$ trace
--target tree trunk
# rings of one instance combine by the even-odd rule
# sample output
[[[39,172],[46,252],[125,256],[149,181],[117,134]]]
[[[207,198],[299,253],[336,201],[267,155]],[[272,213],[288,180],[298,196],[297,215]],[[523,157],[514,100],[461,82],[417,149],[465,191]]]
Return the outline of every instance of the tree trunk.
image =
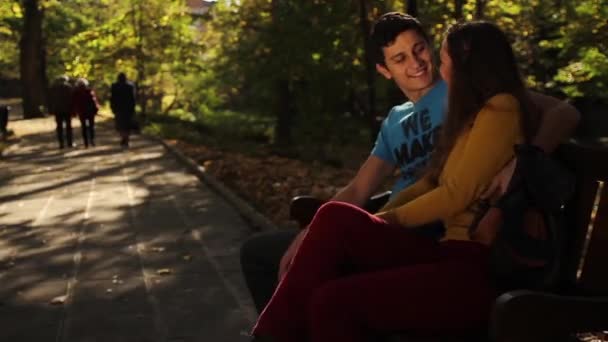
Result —
[[[132,18],[134,31],[136,36],[135,57],[135,67],[137,72],[135,81],[136,87],[136,100],[139,104],[140,108],[140,114],[143,120],[145,121],[147,109],[147,96],[148,90],[145,84],[145,55],[143,45],[143,35],[144,37],[143,28],[143,8],[141,0],[136,0],[136,6],[135,2],[132,7],[133,16]]]
[[[360,9],[360,27],[364,40],[364,50],[366,65],[367,102],[366,111],[366,115],[370,136],[372,142],[375,140],[379,125],[378,121],[376,119],[376,103],[375,80],[376,73],[375,66],[375,61],[373,57],[371,42],[369,38],[370,26],[370,22],[368,17],[367,4],[367,0],[359,0]]]
[[[283,147],[290,147],[292,143],[291,129],[292,119],[292,93],[289,85],[289,81],[285,79],[280,79],[276,81],[277,90],[276,90],[278,97],[275,110],[276,115],[275,138],[275,145]]]
[[[20,42],[20,77],[22,85],[22,92],[23,112],[24,118],[28,118],[39,117],[43,115],[42,108],[45,104],[47,84],[46,79],[46,63],[44,43],[42,28],[44,13],[37,0],[23,0],[22,5],[24,12],[24,19]]]
[[[487,3],[487,0],[476,0],[475,17],[476,20],[480,20],[483,19],[484,15],[484,10]]]
[[[455,4],[454,18],[458,20],[461,20],[463,17],[463,6],[466,1],[467,0],[455,0]]]
[[[283,62],[283,71],[279,71],[280,75],[275,81],[276,93],[277,97],[275,107],[275,116],[276,120],[275,125],[275,145],[283,149],[289,149],[292,144],[292,136],[291,127],[294,108],[293,103],[293,93],[290,86],[288,56],[276,56],[279,60]],[[280,5],[281,7],[281,0],[273,0],[271,4],[272,20],[276,36],[278,40],[285,39],[282,33],[282,27],[281,23],[282,19]],[[289,52],[279,48],[278,53],[283,54],[289,54]],[[276,42],[280,46],[280,40]]]
[[[418,17],[418,11],[417,0],[408,0],[407,2],[407,6],[406,11],[407,13],[414,17]]]

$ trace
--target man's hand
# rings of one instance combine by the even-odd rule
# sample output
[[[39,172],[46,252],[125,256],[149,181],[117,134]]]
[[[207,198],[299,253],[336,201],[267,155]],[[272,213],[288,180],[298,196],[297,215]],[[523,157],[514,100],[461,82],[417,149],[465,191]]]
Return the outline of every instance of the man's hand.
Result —
[[[278,276],[278,280],[281,281],[281,280],[291,265],[292,262],[295,255],[308,231],[308,226],[300,231],[282,257],[279,266]]]
[[[394,211],[390,210],[389,211],[379,212],[381,213],[377,213],[374,215],[385,220],[387,223],[395,225],[399,225],[399,223],[395,214]]]
[[[481,196],[482,199],[489,199],[499,197],[503,195],[506,191],[508,187],[514,172],[516,164],[516,158],[513,158],[510,162],[506,164],[503,168],[493,179],[489,187]]]

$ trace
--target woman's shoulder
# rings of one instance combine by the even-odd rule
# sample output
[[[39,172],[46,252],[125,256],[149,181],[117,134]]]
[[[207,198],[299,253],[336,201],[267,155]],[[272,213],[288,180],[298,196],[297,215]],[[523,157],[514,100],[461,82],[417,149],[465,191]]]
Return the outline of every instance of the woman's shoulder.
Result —
[[[509,93],[500,93],[491,97],[485,104],[483,109],[487,111],[498,112],[518,112],[520,105],[518,99],[513,95]]]

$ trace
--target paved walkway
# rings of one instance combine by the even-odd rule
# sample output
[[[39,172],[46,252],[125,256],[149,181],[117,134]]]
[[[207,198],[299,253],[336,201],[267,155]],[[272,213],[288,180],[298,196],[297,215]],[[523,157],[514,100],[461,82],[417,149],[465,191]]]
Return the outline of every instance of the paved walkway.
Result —
[[[190,174],[156,142],[136,136],[129,151],[122,151],[109,125],[98,130],[97,148],[59,150],[53,134],[53,120],[48,118],[10,123],[12,128],[32,130],[0,162],[0,341],[72,341],[76,342],[103,341],[227,341],[249,341],[246,336],[255,314],[239,271],[238,247],[252,231],[234,209]],[[79,142],[80,132],[78,126],[74,130],[75,142]]]

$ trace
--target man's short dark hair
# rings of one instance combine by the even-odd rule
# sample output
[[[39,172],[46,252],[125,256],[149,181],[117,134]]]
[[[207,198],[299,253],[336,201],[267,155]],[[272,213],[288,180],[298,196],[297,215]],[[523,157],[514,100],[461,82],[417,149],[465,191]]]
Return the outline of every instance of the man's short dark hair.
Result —
[[[370,33],[370,37],[375,61],[379,64],[385,65],[385,57],[383,52],[383,48],[389,46],[394,42],[398,35],[405,31],[412,30],[416,31],[427,43],[430,43],[428,37],[423,28],[419,20],[410,15],[398,12],[390,12],[384,14],[375,21]]]

